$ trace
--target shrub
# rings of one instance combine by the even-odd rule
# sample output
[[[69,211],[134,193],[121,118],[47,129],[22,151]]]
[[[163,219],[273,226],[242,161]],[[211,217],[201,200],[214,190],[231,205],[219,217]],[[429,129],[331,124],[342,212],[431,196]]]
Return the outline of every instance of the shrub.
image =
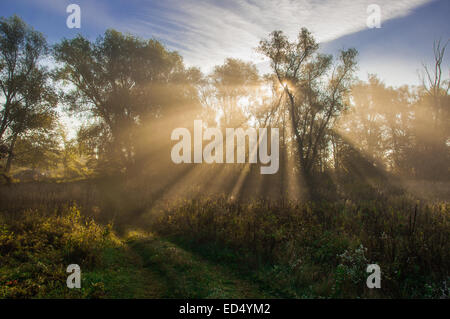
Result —
[[[92,289],[81,291],[72,291],[65,287],[67,275],[65,271],[68,264],[78,264],[85,270],[101,266],[101,252],[108,247],[117,247],[121,245],[120,241],[111,231],[111,225],[103,227],[97,224],[92,220],[83,218],[77,206],[70,206],[60,215],[46,213],[35,210],[28,210],[14,216],[4,213],[0,214],[0,298],[60,297],[64,296],[73,297],[90,296]],[[98,295],[99,288],[93,295]]]

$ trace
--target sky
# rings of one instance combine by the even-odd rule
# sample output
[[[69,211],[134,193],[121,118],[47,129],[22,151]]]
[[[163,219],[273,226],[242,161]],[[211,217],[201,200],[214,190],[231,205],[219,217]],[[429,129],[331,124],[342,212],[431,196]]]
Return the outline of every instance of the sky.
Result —
[[[269,62],[254,51],[260,40],[267,37],[274,30],[282,30],[293,40],[301,27],[307,27],[321,44],[321,51],[336,55],[340,49],[355,47],[359,52],[359,77],[366,80],[368,73],[375,73],[389,85],[398,86],[404,84],[415,85],[420,83],[418,73],[423,63],[431,64],[433,55],[433,41],[441,39],[445,42],[450,38],[450,0],[236,0],[92,0],[2,0],[0,4],[0,16],[6,17],[16,14],[36,29],[44,33],[51,44],[65,37],[70,38],[80,33],[93,40],[110,28],[134,34],[144,38],[156,38],[172,50],[177,50],[184,58],[185,63],[190,66],[198,66],[205,72],[210,72],[214,65],[222,64],[227,56],[255,62],[261,73],[269,72]],[[81,29],[69,29],[66,25],[67,16],[66,7],[72,3],[81,7]],[[366,22],[369,15],[366,8],[371,4],[377,4],[381,10],[381,28],[368,28]],[[444,65],[449,66],[448,53]]]

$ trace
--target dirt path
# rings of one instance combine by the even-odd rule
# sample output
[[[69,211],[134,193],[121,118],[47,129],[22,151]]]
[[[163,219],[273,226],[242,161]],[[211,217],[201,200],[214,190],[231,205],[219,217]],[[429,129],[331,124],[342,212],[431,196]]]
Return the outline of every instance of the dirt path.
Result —
[[[259,289],[254,283],[239,278],[224,266],[211,263],[183,249],[172,243],[159,238],[153,235],[149,234],[144,236],[132,236],[127,240],[127,244],[135,255],[139,257],[143,269],[141,275],[145,278],[145,282],[136,294],[138,298],[266,298],[270,297]]]

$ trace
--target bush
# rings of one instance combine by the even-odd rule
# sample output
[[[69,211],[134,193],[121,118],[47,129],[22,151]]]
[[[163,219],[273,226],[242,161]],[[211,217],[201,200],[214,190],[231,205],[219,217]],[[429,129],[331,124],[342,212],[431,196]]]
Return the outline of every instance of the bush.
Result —
[[[65,286],[67,277],[66,268],[69,264],[79,264],[84,271],[101,266],[102,258],[102,252],[109,247],[117,247],[121,245],[120,240],[111,232],[111,225],[103,226],[96,224],[93,220],[83,218],[77,206],[68,206],[62,215],[48,214],[35,210],[25,211],[19,214],[9,215],[4,213],[0,215],[0,298],[61,297],[77,297],[88,296],[92,294],[92,289],[81,291],[70,290]],[[98,287],[93,287],[98,291]]]

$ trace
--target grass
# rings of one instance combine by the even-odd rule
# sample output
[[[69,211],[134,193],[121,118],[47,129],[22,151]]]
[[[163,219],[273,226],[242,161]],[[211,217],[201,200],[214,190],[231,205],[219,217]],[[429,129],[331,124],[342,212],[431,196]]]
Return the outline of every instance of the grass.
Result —
[[[112,230],[111,225],[103,226],[97,224],[91,219],[82,217],[77,206],[68,206],[62,214],[50,214],[34,210],[24,211],[19,218],[1,214],[0,252],[1,256],[0,277],[0,298],[255,298],[268,297],[256,285],[236,276],[225,267],[211,263],[163,239],[151,234],[133,231],[120,239]],[[82,275],[81,289],[67,289],[66,282],[67,274],[64,269],[70,264],[77,264],[81,267]]]
[[[85,182],[56,185],[34,183],[14,186],[11,192],[1,188],[0,219],[0,298],[303,298],[449,298],[447,284],[450,279],[450,208],[448,202],[419,202],[408,196],[392,196],[376,201],[303,202],[255,200],[244,202],[231,201],[224,197],[206,197],[169,203],[159,207],[135,199],[144,195],[132,192],[111,193],[111,187],[103,193]],[[367,264],[379,263],[382,273],[382,289],[368,289],[365,284]],[[66,266],[77,263],[82,269],[82,289],[66,288]],[[114,205],[121,199],[121,205]]]
[[[113,233],[111,225],[103,226],[97,224],[91,219],[82,217],[79,210],[76,206],[68,206],[63,213],[49,213],[36,210],[28,210],[13,216],[3,213],[1,217],[0,250],[1,257],[0,274],[0,296],[4,298],[99,298],[103,297],[120,298],[130,298],[147,296],[143,285],[147,279],[146,273],[139,264],[139,258]],[[82,289],[70,289],[66,288],[66,279],[69,274],[65,271],[68,264],[79,264],[82,271]]]
[[[432,298],[449,297],[446,283],[449,279],[450,263],[450,207],[448,203],[415,203],[405,196],[384,201],[336,202],[321,202],[309,203],[256,201],[248,203],[231,202],[224,198],[189,200],[164,210],[158,219],[153,219],[152,228],[162,236],[171,238],[186,249],[194,251],[208,259],[225,264],[266,287],[266,291],[285,297],[296,298],[372,298]],[[367,264],[379,264],[382,270],[383,290],[369,290],[365,285]]]
[[[142,238],[130,237],[129,244],[135,252],[141,256],[144,263],[144,267],[157,274],[157,276],[163,283],[164,290],[161,297],[166,298],[261,298],[270,296],[261,291],[257,285],[234,274],[228,267],[213,263],[189,251],[188,251],[169,241],[163,240],[156,236],[153,235]]]

